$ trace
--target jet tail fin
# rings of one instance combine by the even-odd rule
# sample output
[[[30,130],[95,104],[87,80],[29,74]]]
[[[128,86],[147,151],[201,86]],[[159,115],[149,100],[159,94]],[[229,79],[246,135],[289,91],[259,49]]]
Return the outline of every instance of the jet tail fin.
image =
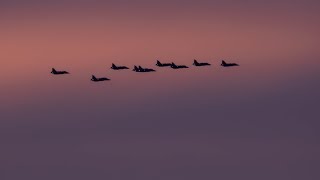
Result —
[[[141,72],[145,71],[143,70],[145,69],[140,66],[138,66],[138,67]]]
[[[57,71],[56,72],[55,68],[52,68],[51,74],[52,73],[56,73]]]
[[[112,69],[117,70],[118,68],[113,62],[111,68]]]
[[[93,74],[92,76],[92,80],[97,80],[97,79]]]

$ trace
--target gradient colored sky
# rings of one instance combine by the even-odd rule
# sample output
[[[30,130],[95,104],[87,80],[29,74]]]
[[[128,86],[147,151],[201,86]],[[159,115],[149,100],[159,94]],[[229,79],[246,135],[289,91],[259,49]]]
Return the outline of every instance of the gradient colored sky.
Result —
[[[318,180],[320,176],[318,171],[320,164],[319,104],[320,96],[320,67],[319,34],[320,1],[261,1],[180,1],[174,0],[150,1],[142,0],[138,1],[62,0],[51,1],[29,0],[1,0],[0,5],[0,60],[1,64],[0,89],[0,180],[41,179],[115,179],[175,179],[217,179],[226,180],[241,179],[252,180],[259,179]],[[211,63],[211,67],[198,68],[194,67],[179,71],[154,66],[156,59],[191,66],[194,58]],[[135,64],[157,69],[156,73],[140,74],[130,71],[113,71],[108,68],[114,63],[131,67]],[[91,74],[111,78],[111,82],[95,83],[89,82]],[[221,59],[239,63],[241,67],[231,68],[219,67]],[[51,67],[72,72],[67,76],[54,76],[50,74]]]

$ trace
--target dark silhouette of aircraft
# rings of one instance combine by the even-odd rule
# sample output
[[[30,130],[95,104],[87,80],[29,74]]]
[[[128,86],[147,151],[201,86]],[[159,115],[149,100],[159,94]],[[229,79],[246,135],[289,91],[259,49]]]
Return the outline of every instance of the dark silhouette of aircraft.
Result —
[[[140,66],[136,67],[138,66],[134,66],[134,67],[133,71],[140,72],[151,72],[156,71],[154,69],[144,68],[143,68]]]
[[[171,68],[175,69],[188,68],[187,66],[183,65],[177,65],[172,62],[171,64]]]
[[[225,67],[238,66],[240,66],[238,64],[234,63],[226,63],[223,59],[221,65],[221,66]]]
[[[171,66],[171,63],[161,63],[158,59],[156,65],[160,67],[166,67]]]
[[[92,81],[97,82],[102,81],[106,81],[111,79],[109,79],[104,77],[100,78],[96,78],[93,74],[91,80]]]
[[[55,75],[68,74],[70,73],[66,71],[58,71],[54,69],[56,68],[52,68],[52,69],[51,73]]]
[[[193,65],[196,66],[209,66],[212,64],[206,63],[200,63],[196,60],[194,58],[194,62]]]
[[[112,63],[111,69],[116,70],[130,69],[128,67],[124,66],[116,66],[116,65]]]

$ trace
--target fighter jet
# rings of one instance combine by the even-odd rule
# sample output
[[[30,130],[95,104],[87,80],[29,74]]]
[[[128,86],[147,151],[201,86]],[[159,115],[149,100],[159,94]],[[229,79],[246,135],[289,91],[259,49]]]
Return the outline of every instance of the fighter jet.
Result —
[[[183,65],[176,65],[176,64],[172,62],[171,64],[171,68],[175,69],[188,68],[187,66]]]
[[[106,81],[111,79],[109,79],[104,77],[100,78],[96,78],[93,74],[91,80],[92,81],[97,82],[102,81]]]
[[[166,67],[171,66],[171,63],[161,63],[158,59],[156,65],[160,67]]]
[[[69,72],[65,71],[56,71],[55,68],[52,68],[52,69],[51,73],[55,75],[69,74]]]
[[[223,59],[221,65],[221,66],[225,67],[238,66],[240,66],[238,64],[234,63],[226,63]]]
[[[134,67],[133,71],[140,72],[151,72],[156,71],[154,69],[144,68],[143,68],[140,66],[136,67],[138,66],[134,66]]]
[[[124,66],[116,66],[116,65],[112,63],[111,69],[116,70],[130,69],[128,67]]]
[[[200,63],[196,60],[194,58],[194,62],[193,65],[196,66],[209,66],[212,64],[206,63]]]

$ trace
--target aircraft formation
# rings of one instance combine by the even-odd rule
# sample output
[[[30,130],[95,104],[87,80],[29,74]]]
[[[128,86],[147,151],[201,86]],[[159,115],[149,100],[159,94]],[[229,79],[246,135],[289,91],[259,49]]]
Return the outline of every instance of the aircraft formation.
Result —
[[[161,63],[158,59],[156,65],[156,66],[161,67],[170,67],[173,69],[180,69],[189,68],[188,66],[184,65],[176,65],[174,62],[170,63]],[[144,67],[134,65],[133,71],[141,73],[150,72],[155,72],[155,70],[150,68],[142,68]],[[91,81],[96,82],[104,81],[108,81],[111,79],[104,77],[102,77],[98,78],[94,76],[96,75],[92,75]],[[51,73],[54,75],[59,75],[70,74],[69,72],[65,71],[58,71],[54,68],[53,67]],[[198,67],[203,66],[211,66],[211,64],[203,62],[199,62],[196,60],[194,60],[193,65]],[[228,63],[223,60],[222,61],[221,66],[224,67],[240,66],[238,65],[240,64],[232,63]],[[111,68],[111,69],[116,70],[122,70],[129,69],[128,67],[124,66],[116,66],[113,62]]]

